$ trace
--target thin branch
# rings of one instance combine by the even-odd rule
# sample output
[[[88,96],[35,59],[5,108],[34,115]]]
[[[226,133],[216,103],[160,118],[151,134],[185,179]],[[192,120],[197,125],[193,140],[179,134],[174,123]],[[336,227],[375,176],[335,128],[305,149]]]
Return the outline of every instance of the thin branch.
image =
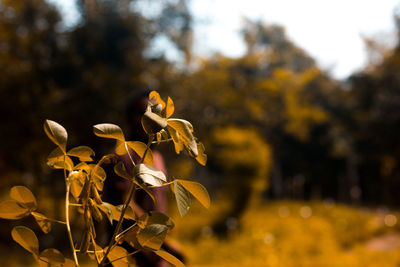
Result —
[[[137,225],[137,222],[135,222],[135,223],[120,233],[114,238],[118,239],[127,232],[135,226]],[[117,241],[116,243],[118,243]]]
[[[152,144],[164,143],[169,142],[174,140],[171,138],[167,139],[166,139],[158,141],[152,141]]]
[[[124,256],[113,260],[108,263],[111,263],[122,259],[133,255],[141,251],[142,250],[137,250]]]
[[[94,256],[97,263],[98,264],[100,263],[100,259],[99,261],[96,249],[96,245],[94,237],[92,231],[89,232],[91,233],[89,233],[92,240],[92,242],[94,250]],[[93,230],[92,228],[91,230]]]
[[[82,207],[83,205],[84,204],[73,203],[69,203],[69,207],[70,206]]]
[[[125,213],[133,196],[135,191],[136,191],[136,185],[133,181],[130,185],[128,196],[124,204],[118,223],[110,241],[108,248],[100,264],[100,266],[104,265],[107,257],[110,252],[114,246],[115,240],[116,237],[119,232],[123,222]],[[129,152],[128,146],[127,145],[125,141],[125,148],[128,154],[130,159],[133,166],[134,167],[136,166]]]
[[[56,219],[52,219],[40,214],[35,214],[34,218],[35,217],[39,217],[45,220],[61,224],[64,224],[65,226],[66,222],[57,220]]]
[[[79,267],[79,264],[77,256],[75,249],[74,243],[71,230],[69,219],[69,200],[70,188],[70,184],[67,177],[66,173],[66,169],[64,167],[64,175],[66,186],[65,206],[66,227],[67,229],[69,239],[73,254],[74,260],[76,266]],[[66,159],[66,155],[64,155],[64,163]]]

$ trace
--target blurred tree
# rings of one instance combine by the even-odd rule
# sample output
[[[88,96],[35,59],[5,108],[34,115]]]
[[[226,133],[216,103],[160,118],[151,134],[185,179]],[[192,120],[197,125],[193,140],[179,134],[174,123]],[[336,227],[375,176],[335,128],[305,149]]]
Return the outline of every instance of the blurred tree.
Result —
[[[272,195],[279,198],[287,195],[285,187],[286,180],[292,180],[296,177],[304,176],[307,184],[311,184],[314,189],[308,191],[319,191],[325,178],[322,161],[330,158],[331,139],[325,138],[329,132],[329,124],[334,121],[336,115],[332,115],[339,102],[335,102],[332,96],[340,94],[341,90],[338,83],[325,74],[315,65],[314,60],[302,50],[288,40],[282,27],[248,22],[243,32],[248,48],[248,53],[241,58],[233,59],[218,55],[211,58],[202,60],[198,69],[186,76],[180,87],[174,87],[172,94],[176,95],[176,99],[183,102],[187,99],[196,99],[195,103],[191,102],[187,105],[181,104],[183,112],[190,120],[197,121],[200,133],[216,126],[227,125],[249,126],[255,128],[272,147],[273,159],[271,189]],[[305,196],[309,198],[312,192],[308,192]],[[328,160],[327,165],[333,162]]]
[[[353,109],[351,115],[354,129],[353,134],[359,156],[359,164],[360,176],[364,180],[363,185],[363,190],[365,193],[365,199],[392,204],[399,204],[400,202],[397,197],[397,193],[400,188],[400,170],[398,167],[398,163],[400,156],[400,142],[398,136],[400,129],[400,95],[399,91],[400,85],[399,73],[400,69],[400,45],[398,41],[396,47],[389,54],[386,50],[382,55],[380,63],[376,63],[369,66],[362,72],[353,75],[350,80],[352,86],[351,97]]]
[[[154,83],[159,70],[171,68],[171,64],[167,61],[162,53],[151,53],[148,48],[160,36],[167,36],[175,47],[189,57],[191,41],[191,17],[184,1],[116,1],[98,0],[78,1],[78,7],[81,13],[79,24],[71,28],[66,28],[62,25],[60,16],[57,10],[44,0],[10,1],[2,0],[0,6],[0,68],[2,72],[0,80],[0,110],[2,114],[0,121],[1,129],[0,138],[7,141],[0,144],[0,167],[10,170],[31,171],[37,174],[41,173],[48,146],[42,131],[42,124],[45,118],[52,118],[64,124],[71,134],[71,145],[78,145],[78,141],[97,147],[97,140],[90,135],[92,124],[109,120],[123,125],[123,113],[127,96],[150,86],[159,86]],[[142,7],[157,6],[160,12],[149,17],[142,15]]]
[[[218,235],[225,236],[230,228],[240,226],[237,222],[243,214],[248,206],[259,204],[263,193],[268,187],[268,181],[266,178],[269,174],[272,160],[270,147],[255,130],[238,128],[234,126],[229,126],[215,129],[211,134],[211,139],[209,164],[216,172],[220,180],[223,196],[226,201],[230,203],[226,209],[219,212],[219,215],[214,224],[214,229]],[[235,225],[231,224],[235,221]]]

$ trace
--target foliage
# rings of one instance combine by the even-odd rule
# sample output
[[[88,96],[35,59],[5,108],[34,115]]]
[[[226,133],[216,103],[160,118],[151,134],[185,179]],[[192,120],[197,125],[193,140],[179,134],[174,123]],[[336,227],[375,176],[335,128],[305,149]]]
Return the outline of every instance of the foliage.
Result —
[[[398,225],[386,226],[384,218],[389,215],[399,217],[398,212],[372,210],[361,210],[343,205],[330,202],[299,202],[278,201],[265,204],[252,206],[241,219],[241,228],[231,228],[227,239],[220,239],[210,228],[221,208],[226,204],[214,202],[212,208],[207,213],[215,216],[203,216],[201,209],[193,216],[184,221],[177,221],[177,230],[174,237],[182,243],[188,256],[188,265],[208,267],[215,266],[338,266],[397,266],[400,261],[400,255],[397,242],[391,243],[391,248],[377,247],[370,246],[371,242],[377,238],[390,235],[399,237],[397,231]],[[196,230],[199,235],[193,235]]]
[[[157,92],[151,91],[147,109],[142,118],[142,125],[148,135],[148,144],[137,141],[128,141],[120,127],[114,124],[105,123],[94,125],[93,130],[96,136],[116,140],[115,154],[104,155],[96,164],[92,157],[96,154],[89,146],[80,146],[72,148],[67,148],[68,134],[64,127],[54,121],[46,120],[44,124],[44,131],[52,142],[57,146],[48,156],[47,164],[54,169],[63,170],[65,182],[65,219],[62,221],[49,218],[43,214],[37,212],[38,207],[36,198],[30,190],[23,186],[15,186],[11,188],[10,193],[11,200],[0,203],[0,218],[13,220],[32,215],[41,229],[46,234],[50,232],[52,223],[57,223],[65,225],[67,231],[72,252],[73,260],[64,257],[61,252],[53,248],[40,251],[38,238],[32,230],[24,226],[15,226],[12,231],[12,238],[25,249],[31,253],[40,266],[48,264],[55,266],[79,266],[78,254],[87,254],[101,266],[111,263],[115,266],[128,265],[130,256],[141,251],[150,251],[176,266],[183,266],[182,262],[172,255],[161,249],[168,232],[174,227],[174,223],[167,215],[154,211],[139,216],[131,208],[136,204],[131,202],[136,191],[143,190],[156,202],[157,200],[150,188],[170,186],[174,192],[178,208],[182,218],[190,208],[192,197],[196,198],[204,207],[209,208],[210,204],[210,199],[206,189],[200,184],[193,181],[178,179],[168,181],[163,172],[152,167],[153,163],[153,155],[150,145],[173,141],[177,154],[184,150],[202,165],[206,164],[207,157],[204,153],[204,147],[193,134],[193,126],[186,120],[170,118],[174,111],[174,103],[169,97],[166,105]],[[113,164],[115,173],[130,182],[127,198],[120,206],[115,206],[102,200],[101,196],[107,175],[103,167],[104,164]],[[111,224],[118,222],[109,244],[105,247],[101,247],[96,241],[96,231],[95,222],[99,222],[106,220]],[[79,244],[74,238],[70,223],[70,209],[76,209],[84,226],[80,233],[81,238]],[[128,154],[134,168],[132,173],[128,172],[119,156]],[[119,244],[128,243],[135,251],[129,252]],[[132,155],[133,151],[141,158],[140,162],[134,162]],[[122,224],[124,220],[130,220],[130,226],[123,229]]]
[[[257,132],[251,129],[243,129],[231,126],[229,127],[222,127],[214,129],[211,133],[212,138],[209,164],[220,177],[221,188],[220,193],[224,196],[219,199],[226,199],[231,204],[225,209],[220,211],[218,215],[219,221],[215,223],[214,229],[223,236],[226,233],[225,224],[226,218],[240,218],[243,214],[248,206],[259,202],[262,198],[262,194],[268,187],[268,177],[270,170],[272,160],[271,156],[272,152],[270,147],[260,136]]]

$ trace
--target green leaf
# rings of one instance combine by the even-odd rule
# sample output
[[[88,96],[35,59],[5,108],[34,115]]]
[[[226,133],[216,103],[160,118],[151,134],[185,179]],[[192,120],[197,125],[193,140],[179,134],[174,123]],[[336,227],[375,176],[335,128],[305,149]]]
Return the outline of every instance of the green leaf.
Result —
[[[169,96],[167,100],[166,113],[166,118],[168,118],[173,114],[175,109],[174,104],[171,98]]]
[[[169,228],[165,225],[159,224],[150,224],[152,225],[148,225],[137,234],[137,240],[142,247],[154,250],[156,250],[160,249],[165,239],[168,229]]]
[[[9,201],[5,201],[0,203],[0,218],[7,219],[20,219],[29,215],[30,213],[29,209],[18,204],[16,201],[11,200]]]
[[[191,202],[191,198],[190,193],[177,181],[179,180],[174,180],[174,192],[177,204],[178,210],[182,218],[185,214],[186,214],[190,207]]]
[[[20,205],[25,207],[31,210],[36,210],[37,206],[37,202],[35,197],[33,194],[27,187],[23,186],[15,186],[11,188],[10,193],[10,197],[17,201]]]
[[[116,139],[121,141],[125,141],[125,138],[123,133],[120,127],[114,124],[104,123],[102,124],[98,124],[93,126],[93,128],[94,134],[100,137],[107,138]]]
[[[62,253],[56,249],[52,248],[48,248],[48,249],[43,250],[40,254],[39,260],[43,260],[48,263],[54,264],[58,266],[65,263],[65,259]]]
[[[95,153],[90,147],[86,146],[79,146],[69,150],[67,153],[67,155],[71,156],[78,157],[80,161],[90,162],[94,160],[91,157],[95,155]]]
[[[132,178],[127,171],[123,162],[121,161],[114,165],[114,172],[119,176],[123,178],[128,180],[132,180]]]
[[[129,141],[125,143],[138,154],[140,158],[143,158],[143,156],[146,150],[147,146],[147,145],[141,142],[137,141]],[[144,163],[146,163],[151,166],[153,166],[154,165],[153,156],[151,149],[149,148],[146,153],[145,160],[144,158]]]
[[[110,260],[108,261],[113,261],[112,263],[113,266],[115,267],[124,266],[129,267],[129,263],[127,257],[128,253],[127,250],[122,247],[118,246],[115,246],[110,252],[107,258]],[[120,259],[118,258],[122,258],[122,259],[115,261],[113,260]]]
[[[52,225],[50,220],[44,215],[40,213],[34,212],[31,213],[35,219],[37,223],[41,229],[45,234],[49,233],[51,231],[51,227]]]
[[[139,178],[144,182],[151,185],[156,186],[162,186],[166,181],[167,183],[167,178],[163,172],[150,166],[146,164],[137,164],[134,169],[134,173],[135,177]]]
[[[64,127],[59,124],[55,122],[50,120],[46,120],[44,124],[44,130],[47,135],[52,142],[59,146],[61,150],[65,153],[66,153],[66,147],[68,135],[67,132]]]
[[[175,180],[176,182],[180,184],[196,198],[205,208],[209,208],[210,206],[210,198],[208,193],[204,186],[199,183],[191,181],[185,180]]]
[[[153,251],[154,253],[168,262],[177,267],[185,267],[185,266],[181,261],[171,254],[165,251],[160,249],[160,250]]]
[[[13,240],[23,247],[25,249],[35,255],[39,255],[39,243],[37,238],[34,232],[30,229],[24,226],[17,226],[12,229],[11,233]]]

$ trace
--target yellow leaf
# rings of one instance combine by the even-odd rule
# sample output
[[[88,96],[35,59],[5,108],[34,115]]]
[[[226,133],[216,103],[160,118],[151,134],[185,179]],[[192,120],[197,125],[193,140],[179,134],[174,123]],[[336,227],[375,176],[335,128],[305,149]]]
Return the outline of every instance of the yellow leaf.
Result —
[[[115,206],[109,203],[103,202],[103,206],[105,204],[112,210],[112,214],[113,220],[119,220],[123,206],[124,205]],[[124,218],[127,219],[131,220],[135,220],[136,217],[133,210],[131,206],[128,206],[128,207],[124,215]]]
[[[35,219],[37,223],[42,230],[45,234],[49,233],[51,230],[51,221],[48,220],[46,216],[40,213],[34,212],[31,213]]]
[[[50,249],[46,249],[41,252],[40,255],[39,259],[42,260],[43,260],[48,263],[54,264],[57,266],[58,266],[65,263],[65,259],[62,253],[56,249],[52,248],[48,248]]]
[[[137,237],[137,240],[142,247],[147,248],[154,250],[160,249],[160,248],[164,241],[168,230],[168,228],[166,225],[158,224],[150,224],[145,227],[145,228],[140,230],[136,237]]]
[[[62,161],[56,162],[53,164],[49,164],[50,167],[57,169],[64,169],[70,171],[72,171],[74,167],[72,160],[68,157],[66,157],[66,161]]]
[[[174,113],[175,107],[174,109],[174,104],[171,98],[169,96],[167,100],[166,113],[166,118],[168,118]]]
[[[137,164],[134,168],[134,174],[136,178],[139,178],[144,182],[151,185],[156,186],[162,186],[166,181],[167,183],[167,179],[164,173],[161,171],[148,165],[143,163],[144,164]]]
[[[116,139],[121,141],[125,141],[125,138],[123,133],[120,127],[114,124],[105,123],[103,124],[98,124],[93,126],[93,128],[94,134],[100,137],[107,138]]]
[[[143,114],[141,122],[142,122],[143,129],[144,129],[146,133],[151,134],[153,134],[160,131],[166,127],[167,125],[167,119],[162,117],[159,115],[151,111],[151,108],[148,108],[144,114]]]
[[[125,143],[132,149],[142,158],[147,148],[147,145],[141,142],[137,141],[129,141]],[[151,166],[153,166],[154,165],[153,156],[151,149],[149,148],[146,153],[146,155],[144,159],[144,162]]]
[[[205,150],[204,145],[200,142],[201,143],[197,143],[198,157],[197,155],[196,159],[201,165],[205,166],[207,162],[207,156],[204,152]]]
[[[204,186],[199,183],[191,181],[185,180],[174,180],[177,181],[187,190],[206,208],[210,208],[210,198],[208,193]]]
[[[119,246],[115,246],[110,252],[108,255],[109,262],[110,261],[112,261],[112,265],[115,266],[124,266],[128,267],[129,265],[127,257],[128,253],[124,248]],[[118,259],[120,260],[117,260]]]
[[[199,156],[198,155],[197,146],[196,142],[192,133],[193,131],[193,127],[188,121],[180,119],[168,119],[167,122],[168,126],[169,126],[174,129],[178,134],[179,132],[179,141],[182,141],[192,154],[195,157]],[[175,137],[171,135],[173,138],[175,144]]]
[[[52,142],[59,146],[61,150],[65,153],[66,153],[66,147],[68,135],[67,132],[64,127],[59,124],[55,122],[50,120],[46,120],[44,124],[44,130],[47,135]]]
[[[67,153],[70,157],[71,156],[77,157],[82,161],[90,162],[94,160],[91,157],[95,155],[95,153],[90,147],[86,146],[80,146],[73,148],[68,151]]]
[[[184,148],[183,142],[179,139],[179,134],[175,129],[170,126],[167,126],[167,130],[170,135],[172,138],[174,145],[175,151],[177,154],[181,154],[180,153]]]
[[[35,210],[37,207],[37,202],[35,197],[31,191],[28,188],[24,186],[15,186],[11,188],[10,193],[10,197],[17,201],[18,203],[27,208],[31,210]]]
[[[156,102],[153,104],[160,104],[162,105],[162,109],[164,109],[166,105],[164,101],[161,98],[158,92],[154,91],[151,91],[149,95],[149,98],[150,100]]]
[[[83,162],[80,162],[80,163],[76,165],[73,169],[76,170],[83,170],[87,173],[91,172],[90,171],[90,168],[87,163]]]
[[[33,254],[38,255],[39,253],[39,243],[37,238],[34,232],[30,229],[24,226],[17,226],[12,229],[11,233],[13,240],[23,247],[25,249]]]
[[[85,183],[87,175],[84,172],[80,171],[72,171],[69,177],[70,181],[70,189],[71,193],[76,200],[78,200],[79,196],[81,193],[83,186]]]
[[[174,191],[175,197],[177,204],[178,210],[182,218],[186,213],[187,213],[190,207],[191,203],[191,197],[189,191],[184,188],[179,182],[178,180],[174,180]]]
[[[125,179],[129,180],[133,179],[132,178],[127,171],[123,162],[121,161],[114,165],[114,172],[119,176]]]
[[[115,149],[115,153],[120,156],[127,154],[127,152],[128,152],[124,142],[117,140]]]
[[[165,260],[177,267],[185,267],[185,265],[178,259],[174,256],[163,250],[159,250],[155,251],[152,251],[156,254]]]
[[[64,262],[63,267],[76,267],[75,264],[76,263],[72,260],[68,258],[65,258],[65,264]]]
[[[106,178],[106,173],[103,168],[99,166],[94,164],[90,164],[89,166],[91,169],[91,174],[94,182],[97,189],[101,191],[103,190],[104,182],[104,181]]]
[[[9,201],[5,201],[0,203],[0,218],[7,219],[20,219],[29,215],[30,213],[29,209],[25,207],[20,206],[16,201],[11,200]]]
[[[48,164],[54,164],[56,162],[63,161],[64,159],[64,154],[62,150],[58,147],[57,147],[49,154],[47,158],[48,162]]]

